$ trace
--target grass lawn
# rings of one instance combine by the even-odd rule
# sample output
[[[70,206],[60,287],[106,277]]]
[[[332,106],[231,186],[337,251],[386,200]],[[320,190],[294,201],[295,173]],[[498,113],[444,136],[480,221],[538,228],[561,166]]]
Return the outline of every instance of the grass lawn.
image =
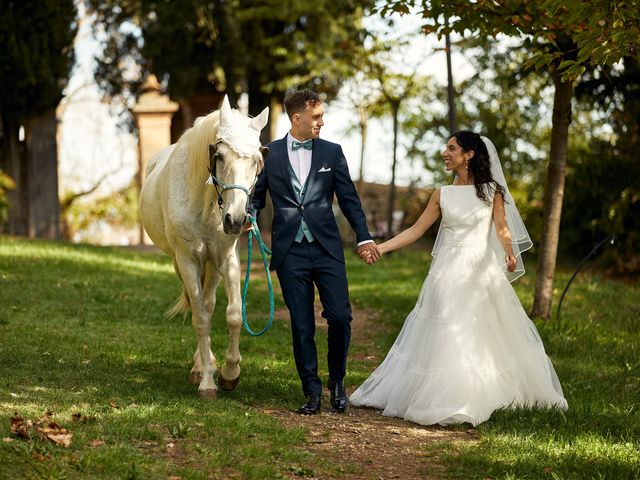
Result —
[[[195,387],[187,382],[196,340],[189,321],[161,317],[180,291],[168,257],[151,253],[0,237],[0,478],[122,478],[163,479],[176,476],[186,479],[223,478],[282,478],[310,476],[324,460],[304,449],[304,430],[284,427],[277,419],[260,412],[269,408],[294,409],[302,397],[292,358],[288,322],[279,319],[263,337],[242,336],[243,371],[239,388],[233,393],[220,392],[215,402],[198,400]],[[569,412],[504,411],[496,414],[480,427],[477,441],[429,443],[423,454],[445,466],[450,478],[576,478],[640,478],[640,288],[588,274],[578,277],[566,298],[561,320],[537,324],[561,380],[569,405]],[[347,255],[353,308],[375,308],[388,328],[380,330],[375,346],[377,356],[386,351],[414,303],[431,260],[426,252],[405,252],[384,258],[381,266],[366,267],[351,254]],[[51,410],[51,419],[74,434],[68,449],[37,437],[24,441],[11,434],[10,422],[15,413],[25,419],[38,419]],[[268,311],[266,284],[253,277],[248,310],[254,329],[261,327]],[[212,329],[213,352],[220,359],[226,344],[223,289],[219,289],[219,302]],[[348,385],[358,385],[369,373],[370,365],[354,359],[349,366]],[[515,287],[525,306],[531,305],[534,266]],[[353,358],[366,358],[365,346],[352,345]],[[571,272],[559,272],[556,287],[561,291]],[[318,338],[319,358],[326,358],[325,340]],[[276,295],[276,309],[284,309],[280,295]]]

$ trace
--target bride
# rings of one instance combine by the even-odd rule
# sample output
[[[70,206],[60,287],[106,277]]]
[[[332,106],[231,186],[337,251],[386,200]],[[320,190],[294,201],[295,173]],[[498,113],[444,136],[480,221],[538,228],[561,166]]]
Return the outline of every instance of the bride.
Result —
[[[451,136],[443,153],[445,169],[456,173],[454,182],[435,191],[423,213],[413,226],[378,246],[380,255],[406,246],[416,241],[442,214],[442,220],[432,254],[434,259],[415,306],[385,359],[370,376],[350,397],[351,404],[383,409],[382,415],[402,418],[425,425],[469,422],[474,426],[487,420],[496,409],[522,406],[567,407],[559,381],[535,327],[525,312],[510,283],[525,272],[520,253],[531,247],[532,243],[508,189],[495,147],[490,140],[470,131],[460,131]],[[364,261],[373,263],[373,257],[363,256]]]

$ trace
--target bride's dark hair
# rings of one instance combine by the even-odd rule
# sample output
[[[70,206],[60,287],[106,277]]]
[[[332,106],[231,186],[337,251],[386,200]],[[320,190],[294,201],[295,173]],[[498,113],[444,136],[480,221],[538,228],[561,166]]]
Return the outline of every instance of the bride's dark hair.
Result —
[[[488,205],[492,202],[488,199],[488,194],[500,193],[505,199],[505,191],[504,187],[494,180],[491,173],[489,154],[487,148],[480,135],[472,131],[466,130],[461,130],[451,135],[448,140],[455,137],[458,144],[464,152],[473,151],[475,155],[468,161],[468,171],[472,175],[477,196]]]

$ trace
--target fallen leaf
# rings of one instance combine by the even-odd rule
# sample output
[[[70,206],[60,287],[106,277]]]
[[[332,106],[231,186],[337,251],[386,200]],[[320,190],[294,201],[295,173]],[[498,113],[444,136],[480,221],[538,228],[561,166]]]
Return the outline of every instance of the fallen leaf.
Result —
[[[69,433],[60,434],[56,434],[50,433],[51,434],[47,434],[47,439],[48,438],[57,444],[65,447],[69,447],[70,446],[73,434]]]
[[[40,422],[44,423],[48,423],[50,420],[50,418],[53,414],[54,413],[50,411],[46,411],[42,417],[41,416]]]
[[[109,404],[110,407],[115,409],[119,408],[115,401],[110,399]]]
[[[91,443],[91,446],[94,447],[105,445],[105,443],[103,440],[97,439],[93,439]]]
[[[30,431],[29,431],[33,423],[30,419],[25,422],[24,418],[17,415],[16,412],[15,416],[11,417],[11,432],[22,438],[31,439]]]
[[[549,473],[553,472],[553,469],[550,467],[545,467],[543,470],[544,473]]]
[[[4,442],[9,443],[14,441],[14,439],[10,437],[5,437],[1,440]]]
[[[63,428],[55,422],[51,422],[48,426],[44,427],[37,427],[36,429],[39,434],[44,438],[48,439],[59,445],[66,447],[70,446],[73,435],[67,429]]]
[[[77,422],[82,419],[82,414],[81,414],[77,412],[72,414],[72,420],[73,422]]]
[[[175,444],[174,446],[174,443],[167,443],[167,448],[172,449],[170,448],[174,448]]]

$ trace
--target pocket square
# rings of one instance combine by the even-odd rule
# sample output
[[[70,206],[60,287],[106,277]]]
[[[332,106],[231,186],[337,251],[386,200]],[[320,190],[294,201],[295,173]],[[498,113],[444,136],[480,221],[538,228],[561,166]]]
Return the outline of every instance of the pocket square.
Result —
[[[328,168],[324,166],[322,167],[318,170],[318,173],[330,172],[331,170],[331,168]]]

